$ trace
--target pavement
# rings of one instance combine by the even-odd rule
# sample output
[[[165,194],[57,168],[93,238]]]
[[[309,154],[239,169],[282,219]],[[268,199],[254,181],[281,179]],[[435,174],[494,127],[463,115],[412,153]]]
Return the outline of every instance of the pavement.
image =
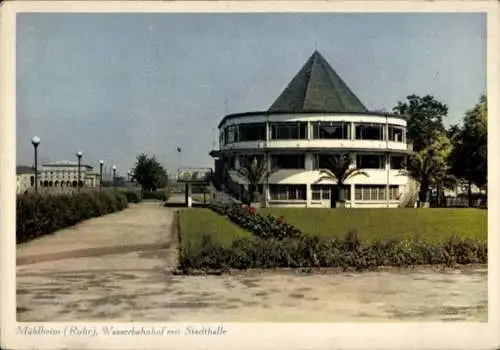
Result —
[[[177,263],[178,251],[172,227],[175,208],[167,208],[155,201],[145,201],[120,212],[89,220],[78,225],[18,246],[17,251],[17,301],[18,321],[109,321],[121,322],[136,321],[250,322],[255,321],[278,322],[347,322],[442,321],[462,321],[487,322],[487,268],[483,266],[457,270],[437,271],[422,269],[411,272],[385,272],[301,274],[283,271],[252,271],[233,275],[211,276],[179,276],[171,274]]]

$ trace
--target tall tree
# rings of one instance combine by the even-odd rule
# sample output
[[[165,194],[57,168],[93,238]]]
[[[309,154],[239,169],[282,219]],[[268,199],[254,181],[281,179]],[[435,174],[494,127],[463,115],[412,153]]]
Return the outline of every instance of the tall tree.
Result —
[[[143,191],[155,191],[156,189],[166,187],[168,180],[166,171],[160,163],[156,160],[155,156],[149,157],[143,153],[139,155],[138,154],[135,166],[132,173],[132,178],[136,180],[141,186]]]
[[[367,173],[358,168],[353,166],[349,154],[342,154],[340,155],[331,155],[328,159],[326,167],[320,170],[320,177],[318,181],[319,182],[325,179],[334,181],[337,185],[335,190],[332,188],[331,198],[335,199],[337,202],[341,203],[345,202],[343,186],[348,179],[357,175],[369,176]]]
[[[454,144],[454,149],[450,156],[450,161],[453,172],[456,176],[467,181],[469,189],[469,204],[472,205],[472,193],[471,188],[473,183],[480,188],[484,188],[487,183],[487,97],[483,95],[473,109],[467,112],[464,118],[462,127],[455,137]]]
[[[406,101],[399,101],[397,105],[393,108],[393,112],[400,115],[404,115],[408,117],[407,132],[408,139],[412,141],[414,151],[418,152],[430,146],[445,130],[443,123],[443,119],[447,116],[448,110],[447,106],[430,95],[422,97],[415,95],[409,95]]]
[[[444,133],[437,136],[433,143],[409,157],[403,173],[404,173],[419,182],[419,206],[421,207],[428,203],[428,198],[432,185],[437,189],[438,195],[444,187],[451,187],[454,182],[454,178],[450,173],[450,169],[448,165],[448,158],[452,150],[452,146],[450,141]]]
[[[240,168],[237,170],[237,174],[248,182],[249,188],[249,192],[251,197],[250,200],[257,203],[259,197],[258,186],[267,180],[273,171],[268,169],[267,162],[263,159],[258,159],[257,157],[253,157],[253,159],[243,158],[242,164],[240,164]]]

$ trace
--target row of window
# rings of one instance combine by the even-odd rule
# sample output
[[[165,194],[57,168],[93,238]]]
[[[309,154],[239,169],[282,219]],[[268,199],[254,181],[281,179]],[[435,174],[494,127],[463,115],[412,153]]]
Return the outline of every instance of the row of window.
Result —
[[[271,155],[271,169],[305,169],[305,154],[283,154],[281,155]],[[364,169],[385,169],[386,157],[385,155],[356,155],[356,167]],[[331,167],[332,155],[313,154],[313,169],[323,169]],[[390,168],[394,170],[398,170],[403,168],[405,156],[390,156]],[[246,162],[250,162],[255,158],[261,163],[264,159],[264,155],[244,155],[240,157],[240,166]],[[228,165],[230,169],[234,169],[236,161],[235,155],[228,158]]]
[[[400,126],[389,125],[386,132],[386,124],[376,123],[361,123],[333,122],[312,122],[312,133],[311,137],[314,139],[348,139],[363,140],[377,140],[397,142],[406,142],[405,128]],[[266,123],[253,123],[249,124],[232,125],[223,129],[220,134],[220,144],[226,144],[248,141],[262,141],[266,140]],[[308,122],[288,122],[284,123],[269,123],[270,134],[269,136],[270,140],[287,140],[308,139]],[[351,131],[354,124],[354,136]]]
[[[306,185],[270,185],[270,196],[271,200],[306,200]],[[355,185],[355,200],[362,201],[381,201],[386,200],[386,185]],[[336,186],[326,185],[311,185],[312,200],[330,200],[332,195],[332,189]],[[399,190],[399,186],[395,185],[389,185],[389,200],[398,200],[400,195]],[[351,195],[350,186],[343,186],[342,191],[344,191],[344,200],[351,200]]]

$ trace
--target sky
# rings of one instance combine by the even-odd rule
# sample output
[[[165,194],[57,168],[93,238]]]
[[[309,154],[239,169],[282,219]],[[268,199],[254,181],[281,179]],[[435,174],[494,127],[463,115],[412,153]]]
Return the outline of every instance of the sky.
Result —
[[[116,164],[118,175],[123,175],[134,166],[136,156],[143,152],[155,156],[170,173],[181,167],[214,167],[208,152],[218,146],[217,125],[225,114],[267,110],[315,50],[319,51],[369,110],[382,109],[389,111],[409,94],[431,95],[450,107],[446,125],[459,122],[467,110],[472,108],[486,90],[486,15],[461,13],[439,14],[351,14],[347,13],[285,14],[72,14],[48,14],[24,13],[17,17],[17,165],[33,165],[32,135],[40,137],[39,161],[75,160],[78,149],[84,153],[82,162],[98,168],[99,159],[103,159],[108,169]],[[177,145],[183,149],[180,155],[176,151]]]

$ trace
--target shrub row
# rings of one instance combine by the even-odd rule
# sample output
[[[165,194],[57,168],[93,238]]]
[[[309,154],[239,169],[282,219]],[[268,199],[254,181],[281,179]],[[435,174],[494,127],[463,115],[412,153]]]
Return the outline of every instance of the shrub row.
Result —
[[[146,200],[147,199],[154,199],[163,201],[167,201],[169,196],[166,190],[158,190],[156,191],[144,191],[142,195],[142,198]]]
[[[128,203],[137,203],[141,202],[143,198],[141,192],[139,191],[125,190],[127,191],[122,192],[126,197]]]
[[[231,204],[211,203],[208,207],[218,214],[226,216],[233,222],[242,228],[252,233],[256,236],[263,239],[272,238],[278,239],[291,238],[297,238],[302,236],[301,231],[294,226],[284,222],[282,217],[277,218],[271,215],[264,216],[256,212],[254,207],[238,204]]]
[[[121,210],[127,207],[127,197],[123,194],[117,191],[111,191],[90,192],[86,192],[74,194],[60,194],[56,195],[38,194],[33,193],[18,195],[16,205],[16,239],[17,243],[25,242],[44,235],[50,234],[57,230],[74,225],[84,220],[91,218],[100,216]]]
[[[432,264],[438,264],[450,266],[461,264],[487,263],[487,245],[469,240],[464,240],[455,236],[441,244],[435,245],[420,240],[402,240],[378,241],[368,244],[362,244],[356,232],[350,232],[344,239],[340,239],[312,236],[303,236],[296,238],[275,239],[245,238],[236,239],[229,248],[220,245],[209,235],[205,235],[199,245],[184,244],[183,248],[180,253],[180,268],[186,272],[190,270],[204,270],[202,271],[233,269],[266,268],[313,268],[326,267],[361,270],[374,268],[380,266],[395,266],[399,267]]]

